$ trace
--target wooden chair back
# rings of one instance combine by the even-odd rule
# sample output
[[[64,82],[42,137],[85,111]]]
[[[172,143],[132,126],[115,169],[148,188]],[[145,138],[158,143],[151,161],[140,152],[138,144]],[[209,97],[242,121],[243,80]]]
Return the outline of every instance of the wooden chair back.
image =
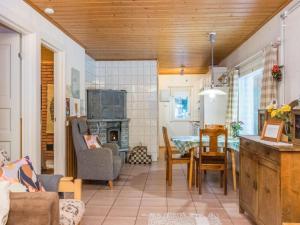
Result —
[[[205,127],[205,129],[224,129],[227,127],[225,125],[217,124],[206,124]]]
[[[207,147],[209,148],[209,152],[214,153],[218,152],[218,149],[221,148],[225,149],[226,152],[227,148],[228,136],[228,131],[226,128],[220,129],[214,129],[208,128],[210,129],[201,129],[200,132],[200,151],[199,153],[201,154],[204,148]],[[218,146],[218,140],[219,136],[224,136],[225,140],[224,146]],[[208,136],[209,140],[209,146],[205,146],[203,142],[203,136]],[[213,153],[212,155],[214,155]]]
[[[172,158],[172,149],[169,138],[167,129],[166,127],[162,127],[163,136],[165,144],[167,159],[168,160]]]

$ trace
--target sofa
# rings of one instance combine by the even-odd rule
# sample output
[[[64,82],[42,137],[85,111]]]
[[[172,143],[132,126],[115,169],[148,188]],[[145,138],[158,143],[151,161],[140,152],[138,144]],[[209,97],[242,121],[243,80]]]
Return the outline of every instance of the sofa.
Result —
[[[122,164],[122,160],[119,154],[119,148],[117,144],[111,143],[107,143],[101,144],[101,148],[89,150],[83,136],[89,134],[89,130],[86,119],[82,118],[77,118],[72,120],[72,134],[77,164],[77,177],[84,180],[97,180],[108,181],[109,186],[112,188],[113,182],[119,175],[121,170]]]
[[[74,179],[71,177],[64,177],[61,175],[43,175],[29,176],[26,181],[30,183],[29,178],[33,178],[39,182],[42,186],[43,191],[35,192],[26,192],[26,187],[22,185],[21,181],[19,180],[20,183],[14,181],[9,186],[13,189],[10,189],[9,198],[10,203],[9,208],[8,220],[6,225],[78,225],[83,217],[85,209],[85,204],[81,201],[82,185],[82,181],[79,179]],[[18,167],[21,160],[15,161],[14,164],[9,165],[10,160],[6,151],[0,148],[0,174],[5,175],[0,180],[0,182],[3,182],[1,187],[4,188],[14,179],[8,180],[8,174],[5,174],[6,168],[14,168]],[[73,197],[66,199],[64,197],[66,193],[74,195]],[[21,168],[16,171],[19,175],[24,172]],[[31,164],[23,164],[26,166],[30,165],[33,173],[36,174]],[[6,210],[5,205],[0,210],[4,214]],[[4,197],[1,199],[5,201],[5,193],[1,193]],[[2,191],[6,191],[6,189],[2,189]]]
[[[81,180],[74,180],[70,177],[64,177],[59,180],[57,192],[42,192],[30,193],[26,192],[16,193],[10,192],[10,208],[7,225],[78,225],[82,219],[85,209],[84,202],[80,201],[81,195]],[[60,199],[58,192],[62,193],[66,192],[70,192],[74,194],[74,199]],[[46,190],[53,185],[49,186],[43,182]]]

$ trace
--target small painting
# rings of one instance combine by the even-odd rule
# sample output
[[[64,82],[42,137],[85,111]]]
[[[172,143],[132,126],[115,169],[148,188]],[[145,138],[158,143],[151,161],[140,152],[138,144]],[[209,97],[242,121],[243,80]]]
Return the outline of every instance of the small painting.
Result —
[[[53,134],[54,132],[54,85],[52,84],[47,84],[47,120],[46,133],[49,134]]]
[[[66,98],[66,116],[69,117],[70,115],[70,98]]]
[[[77,69],[73,68],[72,67],[71,74],[71,87],[72,97],[76,99],[80,99],[80,73]]]

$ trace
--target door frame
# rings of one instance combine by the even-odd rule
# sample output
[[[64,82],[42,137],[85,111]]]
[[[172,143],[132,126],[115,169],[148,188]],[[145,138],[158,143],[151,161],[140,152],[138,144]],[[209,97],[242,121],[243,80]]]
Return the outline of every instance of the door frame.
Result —
[[[65,174],[65,120],[66,122],[65,105],[66,87],[65,80],[65,53],[58,48],[54,46],[48,42],[42,39],[40,43],[49,49],[54,52],[54,110],[54,167],[54,174]],[[59,151],[59,149],[62,150],[64,151]]]
[[[37,173],[41,173],[41,117],[40,113],[41,97],[40,89],[41,81],[41,44],[45,45],[54,51],[54,69],[55,89],[54,98],[56,99],[55,108],[56,121],[54,127],[55,131],[54,144],[55,149],[54,152],[54,173],[65,175],[66,160],[65,159],[65,123],[66,119],[65,110],[66,83],[65,68],[65,52],[59,47],[61,43],[52,44],[42,38],[39,33],[32,32],[8,19],[2,15],[0,15],[0,23],[1,23],[21,34],[21,73],[20,77],[21,81],[21,118],[22,122],[21,135],[22,156],[30,155],[34,167]]]

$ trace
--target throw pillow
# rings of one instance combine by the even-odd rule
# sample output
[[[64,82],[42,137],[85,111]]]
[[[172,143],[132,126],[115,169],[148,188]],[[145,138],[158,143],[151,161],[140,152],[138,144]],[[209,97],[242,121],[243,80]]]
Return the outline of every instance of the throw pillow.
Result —
[[[96,135],[84,135],[84,139],[87,145],[88,149],[94,149],[101,148],[101,147],[98,136]]]
[[[9,161],[10,160],[8,155],[6,151],[0,147],[0,167],[1,167],[8,163]]]
[[[4,225],[7,223],[9,211],[10,206],[9,191],[9,187],[10,183],[7,181],[0,181],[0,203],[1,201],[0,208],[0,225]]]
[[[0,168],[0,180],[6,180],[10,182],[11,183],[19,183],[25,186],[28,193],[29,192],[41,192],[45,191],[45,190],[38,178],[35,172],[29,157],[27,156],[23,158],[14,162],[9,163],[6,165]]]

